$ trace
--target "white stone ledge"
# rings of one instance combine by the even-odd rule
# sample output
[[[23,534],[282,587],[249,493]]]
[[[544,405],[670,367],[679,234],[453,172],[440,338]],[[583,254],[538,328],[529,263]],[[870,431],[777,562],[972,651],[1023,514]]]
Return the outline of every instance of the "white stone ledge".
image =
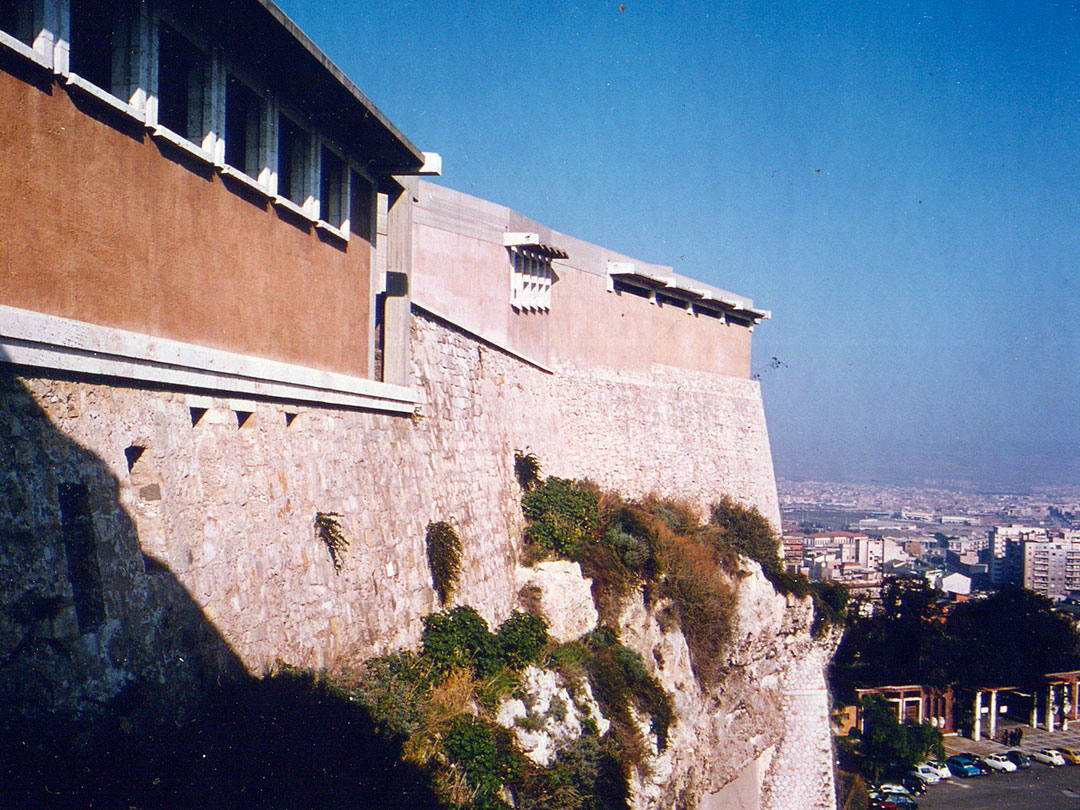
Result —
[[[275,195],[272,201],[275,205],[285,209],[312,224],[317,224],[319,220],[308,212],[304,207],[297,204],[291,200],[280,195]]]
[[[407,387],[176,341],[0,305],[0,362],[65,371],[109,376],[151,383],[206,389],[222,394],[252,396],[406,414],[412,413],[417,403],[416,394]]]
[[[86,94],[121,113],[130,117],[141,124],[145,124],[145,116],[142,111],[75,73],[68,72],[64,78],[67,86],[76,88]]]
[[[4,31],[0,31],[0,45],[10,50],[43,68],[50,70],[52,69],[52,60],[20,40]]]
[[[152,136],[163,140],[213,167],[213,158],[210,152],[168,128],[158,123],[152,126],[148,124]]]
[[[321,231],[329,234],[346,243],[350,240],[348,234],[343,228],[336,227],[321,219],[316,221],[316,227]]]
[[[258,180],[250,176],[244,172],[227,164],[223,164],[217,168],[221,175],[237,181],[247,186],[268,200],[273,200],[275,195],[271,193],[267,187]]]

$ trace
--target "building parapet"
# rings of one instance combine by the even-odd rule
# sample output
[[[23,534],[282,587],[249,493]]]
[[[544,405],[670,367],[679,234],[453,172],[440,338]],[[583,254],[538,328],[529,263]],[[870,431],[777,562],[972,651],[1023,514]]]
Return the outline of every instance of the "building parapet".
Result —
[[[17,365],[119,378],[155,384],[210,390],[214,392],[411,414],[417,403],[414,391],[405,387],[292,364],[225,351],[0,305],[0,360]]]

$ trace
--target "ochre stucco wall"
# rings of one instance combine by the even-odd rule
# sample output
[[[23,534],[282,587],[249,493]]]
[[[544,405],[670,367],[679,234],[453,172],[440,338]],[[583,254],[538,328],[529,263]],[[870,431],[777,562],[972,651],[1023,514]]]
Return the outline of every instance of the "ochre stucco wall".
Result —
[[[0,68],[0,216],[0,292],[6,305],[236,352],[367,377],[371,243],[354,235],[348,243],[324,241],[313,228],[283,218],[271,204],[229,187],[209,168],[152,138],[137,123],[52,82],[27,83]]]

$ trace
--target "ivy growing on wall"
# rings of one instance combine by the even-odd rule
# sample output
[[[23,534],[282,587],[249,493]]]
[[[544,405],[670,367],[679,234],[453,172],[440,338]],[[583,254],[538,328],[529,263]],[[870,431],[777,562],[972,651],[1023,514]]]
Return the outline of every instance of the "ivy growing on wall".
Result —
[[[514,455],[515,474],[520,486],[526,492],[530,492],[540,484],[541,465],[537,457],[534,453],[517,450]]]
[[[314,524],[317,538],[325,544],[330,554],[336,572],[340,572],[344,562],[344,557],[350,543],[342,531],[339,520],[342,516],[338,513],[326,512],[316,512]]]
[[[426,551],[434,588],[441,604],[445,605],[452,597],[460,577],[462,548],[460,539],[452,525],[446,522],[429,522],[426,532]]]

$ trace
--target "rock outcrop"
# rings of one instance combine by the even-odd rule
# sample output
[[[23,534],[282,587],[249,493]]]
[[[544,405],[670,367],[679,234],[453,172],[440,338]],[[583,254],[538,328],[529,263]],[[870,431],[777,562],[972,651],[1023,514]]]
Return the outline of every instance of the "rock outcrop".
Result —
[[[664,602],[648,607],[640,597],[625,601],[619,619],[620,641],[640,654],[648,669],[671,695],[676,715],[666,750],[659,752],[644,720],[641,724],[644,738],[653,742],[646,768],[633,781],[633,806],[641,810],[678,807],[724,810],[783,810],[794,807],[831,810],[835,805],[824,668],[835,645],[834,638],[815,639],[812,634],[813,608],[810,600],[777,594],[756,563],[745,559],[737,576],[737,600],[733,634],[717,684],[703,689],[692,667],[690,650],[679,627],[664,619]],[[545,617],[563,633],[582,624],[578,600],[559,600],[559,595],[581,592],[589,583],[571,563],[546,563],[535,569],[519,569],[517,579],[538,586]],[[547,762],[553,747],[573,733],[576,719],[566,723],[548,722],[533,731],[518,730],[519,740],[538,762]],[[544,710],[563,687],[552,673],[532,672],[523,679],[525,690]],[[504,708],[503,724],[509,727],[526,714],[524,703],[516,701]]]

